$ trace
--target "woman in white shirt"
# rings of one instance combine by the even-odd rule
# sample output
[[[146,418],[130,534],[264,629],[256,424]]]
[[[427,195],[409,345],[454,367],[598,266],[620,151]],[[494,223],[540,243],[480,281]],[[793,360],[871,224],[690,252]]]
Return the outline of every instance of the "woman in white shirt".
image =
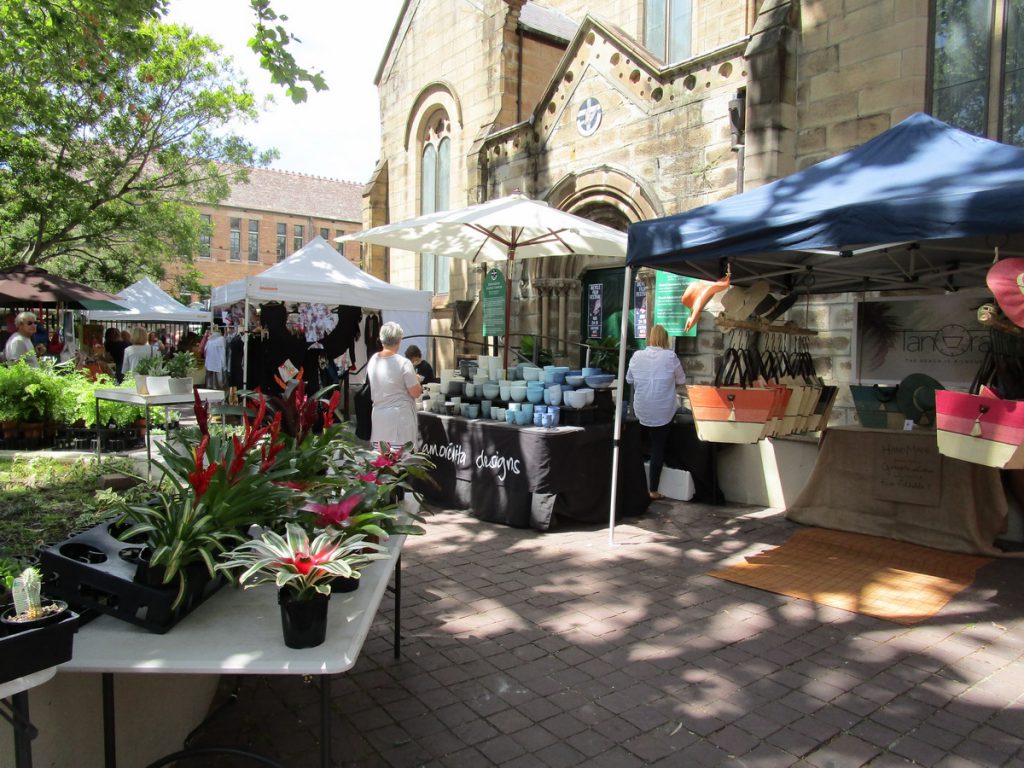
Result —
[[[125,349],[121,374],[124,376],[134,371],[139,360],[154,356],[156,353],[152,347],[148,342],[149,335],[145,329],[141,327],[135,327],[132,331],[131,338],[132,344]]]
[[[371,421],[372,430],[370,439],[374,444],[385,443],[398,447],[416,441],[417,420],[414,400],[422,394],[422,388],[412,363],[397,352],[404,333],[400,325],[390,321],[380,327],[379,340],[383,348],[371,357],[367,365],[367,376],[373,403]]]
[[[633,386],[633,411],[650,443],[649,488],[650,498],[655,500],[665,498],[658,490],[664,459],[665,446],[677,406],[676,389],[685,383],[685,375],[678,357],[670,347],[668,334],[662,325],[656,324],[649,329],[647,336],[647,346],[633,355],[627,368],[626,381]]]

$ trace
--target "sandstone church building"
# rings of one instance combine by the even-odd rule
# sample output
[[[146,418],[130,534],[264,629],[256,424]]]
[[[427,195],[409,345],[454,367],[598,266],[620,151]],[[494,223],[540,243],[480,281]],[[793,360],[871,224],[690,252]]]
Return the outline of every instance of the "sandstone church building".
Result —
[[[769,182],[858,145],[920,110],[972,132],[1010,143],[1024,143],[1022,1],[1007,0],[405,0],[378,69],[382,140],[381,158],[363,194],[364,228],[492,199],[517,190],[556,207],[624,230],[632,222],[684,211]],[[585,341],[584,308],[587,285],[602,283],[605,297],[621,297],[622,265],[582,255],[518,262],[514,279],[512,333],[539,333],[573,342]],[[366,256],[367,268],[403,285],[435,292],[435,332],[479,339],[482,267],[460,261],[373,247]],[[814,352],[833,381],[849,381],[851,316],[849,295],[805,306],[803,321],[821,329]],[[709,370],[717,334],[702,333],[686,366],[691,374]]]

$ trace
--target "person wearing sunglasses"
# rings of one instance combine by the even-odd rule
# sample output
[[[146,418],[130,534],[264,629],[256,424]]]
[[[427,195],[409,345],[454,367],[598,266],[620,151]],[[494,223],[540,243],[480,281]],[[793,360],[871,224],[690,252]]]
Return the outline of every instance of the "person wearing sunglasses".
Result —
[[[38,359],[32,337],[37,327],[37,317],[33,312],[23,311],[16,316],[15,321],[16,330],[7,341],[4,350],[6,360],[11,363],[23,358],[30,366],[38,367]]]

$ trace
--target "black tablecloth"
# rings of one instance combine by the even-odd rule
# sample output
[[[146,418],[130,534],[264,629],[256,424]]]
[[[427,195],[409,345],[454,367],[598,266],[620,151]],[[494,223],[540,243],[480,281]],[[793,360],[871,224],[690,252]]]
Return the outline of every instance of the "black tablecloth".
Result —
[[[432,474],[439,487],[422,484],[417,488],[429,499],[466,509],[478,519],[510,525],[545,530],[562,519],[592,523],[608,521],[613,441],[612,424],[550,429],[514,426],[491,420],[475,420],[418,412],[419,450],[425,452],[438,467]],[[634,424],[626,424],[623,429],[616,517],[642,514],[650,503],[643,468],[639,428]]]

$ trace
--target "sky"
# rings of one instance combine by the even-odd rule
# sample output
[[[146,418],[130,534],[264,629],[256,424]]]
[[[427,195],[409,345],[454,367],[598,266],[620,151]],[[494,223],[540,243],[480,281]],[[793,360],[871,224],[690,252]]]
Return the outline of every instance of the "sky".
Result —
[[[323,71],[329,89],[318,93],[309,88],[306,102],[294,105],[280,86],[273,85],[246,44],[251,35],[253,15],[248,0],[171,0],[168,20],[187,25],[218,42],[257,95],[272,94],[275,102],[256,122],[233,126],[233,130],[262,149],[277,148],[281,155],[270,167],[359,183],[368,181],[379,155],[380,137],[378,95],[373,80],[403,0],[272,0],[273,10],[290,18],[283,25],[302,41],[288,46],[300,65],[312,71]]]

